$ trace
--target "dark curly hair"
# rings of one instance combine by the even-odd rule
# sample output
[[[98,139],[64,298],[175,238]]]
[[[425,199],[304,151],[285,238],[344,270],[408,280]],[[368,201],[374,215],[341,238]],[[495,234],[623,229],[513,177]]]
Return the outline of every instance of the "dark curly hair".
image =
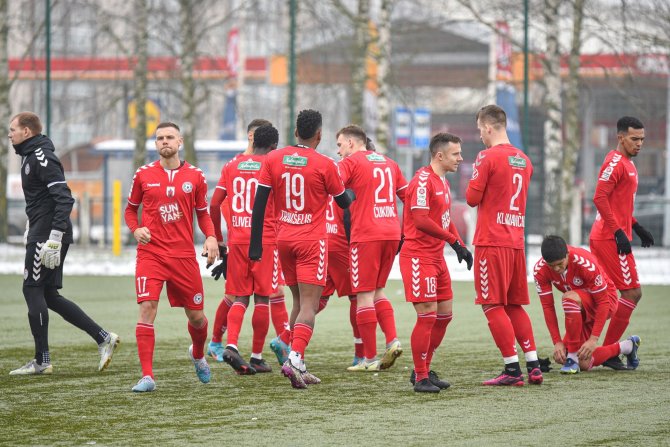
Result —
[[[314,137],[319,129],[322,127],[322,117],[319,111],[308,109],[299,112],[296,122],[297,136],[303,140],[307,140]]]
[[[625,116],[620,118],[617,122],[617,133],[627,133],[629,128],[636,129],[643,129],[644,127],[643,123],[638,119],[634,117],[629,116]]]
[[[566,257],[568,253],[567,245],[564,239],[559,236],[554,235],[550,235],[545,237],[541,245],[541,252],[542,256],[547,263],[551,263],[557,261]]]
[[[278,130],[270,124],[265,125],[261,125],[255,129],[254,133],[253,149],[273,149],[277,147],[279,137]]]

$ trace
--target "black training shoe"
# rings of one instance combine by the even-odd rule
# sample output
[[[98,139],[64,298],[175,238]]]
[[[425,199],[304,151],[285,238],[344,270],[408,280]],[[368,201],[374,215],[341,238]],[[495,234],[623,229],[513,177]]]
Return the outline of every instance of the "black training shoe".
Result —
[[[235,349],[227,347],[223,353],[223,358],[224,362],[228,363],[239,375],[252,375],[256,374],[256,370],[245,361],[239,354]]]
[[[431,383],[431,381],[427,378],[421,380],[414,385],[414,391],[420,393],[440,393],[440,388]]]
[[[431,370],[429,372],[429,379],[432,384],[437,387],[441,389],[446,389],[450,387],[450,383],[446,381],[441,380],[435,371]],[[415,370],[412,370],[409,381],[413,385],[415,385],[416,378],[415,374]]]
[[[272,372],[272,370],[271,366],[266,363],[264,359],[261,359],[251,358],[249,363],[253,369],[255,369],[256,373],[268,373]]]
[[[614,370],[629,370],[630,368],[623,363],[619,356],[614,356],[616,357],[611,357],[611,358],[602,363],[602,366],[610,368]]]

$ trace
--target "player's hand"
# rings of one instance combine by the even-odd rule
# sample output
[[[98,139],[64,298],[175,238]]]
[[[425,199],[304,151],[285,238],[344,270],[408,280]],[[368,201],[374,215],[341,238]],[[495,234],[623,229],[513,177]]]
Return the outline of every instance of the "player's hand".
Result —
[[[261,260],[263,249],[262,251],[262,246],[256,248],[251,245],[250,244],[248,256],[251,261],[259,261]]]
[[[219,245],[214,236],[207,237],[203,246],[203,251],[202,255],[207,257],[207,263],[210,267],[216,260],[219,256]]]
[[[61,252],[63,232],[58,230],[51,230],[48,240],[41,246],[39,255],[41,259],[41,262],[46,268],[53,269],[59,266],[61,262]]]
[[[564,364],[567,358],[566,355],[566,349],[564,344],[561,340],[554,345],[553,357],[555,361],[559,364]]]
[[[138,227],[133,233],[134,236],[138,243],[142,244],[144,245],[149,243],[151,239],[151,237],[150,230],[146,227]]]
[[[464,260],[466,261],[467,269],[471,270],[473,263],[473,257],[469,250],[465,247],[461,245],[458,240],[451,244],[452,249],[457,253],[458,262],[460,263]]]
[[[217,281],[222,275],[226,280],[227,276],[227,248],[224,244],[219,244],[219,257],[222,261],[214,267],[211,272],[211,276]],[[208,270],[212,264],[208,264],[207,266]]]
[[[614,234],[617,247],[618,254],[630,254],[632,251],[630,241],[622,229],[618,229]]]
[[[652,234],[647,230],[643,226],[636,222],[632,227],[635,232],[641,240],[641,246],[646,248],[654,245],[654,239]]]
[[[578,357],[580,361],[590,361],[591,358],[597,346],[597,338],[592,336],[581,346],[577,353]]]
[[[401,250],[404,243],[404,235],[405,234],[401,235],[401,239],[400,239],[397,251],[397,254],[399,254]]]

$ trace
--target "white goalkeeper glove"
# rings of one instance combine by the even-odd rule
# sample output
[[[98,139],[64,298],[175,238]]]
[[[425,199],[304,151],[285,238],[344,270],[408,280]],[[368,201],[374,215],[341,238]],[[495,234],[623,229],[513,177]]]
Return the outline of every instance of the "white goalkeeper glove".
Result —
[[[61,261],[61,252],[63,232],[56,230],[51,230],[49,238],[42,246],[40,253],[41,263],[47,268],[54,269],[60,265]]]

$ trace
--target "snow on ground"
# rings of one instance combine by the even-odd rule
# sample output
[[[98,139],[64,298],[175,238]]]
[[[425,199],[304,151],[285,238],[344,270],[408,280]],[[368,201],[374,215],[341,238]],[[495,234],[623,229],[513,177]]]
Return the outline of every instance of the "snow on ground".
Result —
[[[118,276],[125,275],[130,276],[134,275],[135,261],[135,249],[130,247],[124,248],[120,256],[113,256],[111,248],[90,247],[86,248],[74,244],[69,249],[65,263],[64,275]],[[643,249],[639,247],[634,247],[638,271],[642,284],[655,284],[670,285],[670,248],[655,248]],[[22,275],[24,262],[25,251],[24,246],[4,244],[0,244],[0,274],[11,274]],[[456,256],[448,247],[445,253],[452,280],[459,281],[469,281],[473,279],[473,273],[465,268],[465,264],[458,264]],[[528,255],[528,272],[532,271],[533,266],[540,256],[539,247],[530,247]],[[397,257],[390,275],[390,279],[401,279]],[[209,276],[209,272],[205,267],[205,258],[198,257],[202,276]],[[196,247],[196,253],[200,253],[201,247]],[[529,281],[533,279],[529,275]]]

